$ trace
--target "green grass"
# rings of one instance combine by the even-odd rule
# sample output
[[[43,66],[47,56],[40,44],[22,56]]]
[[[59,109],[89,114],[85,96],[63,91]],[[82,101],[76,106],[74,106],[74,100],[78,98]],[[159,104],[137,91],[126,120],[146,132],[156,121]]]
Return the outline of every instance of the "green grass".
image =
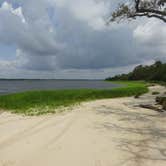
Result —
[[[57,109],[54,108],[72,106],[73,104],[77,104],[83,101],[93,100],[98,99],[110,98],[121,97],[139,95],[147,92],[149,90],[144,82],[116,82],[114,83],[122,84],[123,86],[118,88],[107,90],[82,89],[78,90],[61,90],[39,91],[32,91],[21,93],[13,94],[2,96],[0,96],[0,108],[6,110],[10,111],[14,113],[18,113],[28,115],[38,115],[48,113],[55,113]]]

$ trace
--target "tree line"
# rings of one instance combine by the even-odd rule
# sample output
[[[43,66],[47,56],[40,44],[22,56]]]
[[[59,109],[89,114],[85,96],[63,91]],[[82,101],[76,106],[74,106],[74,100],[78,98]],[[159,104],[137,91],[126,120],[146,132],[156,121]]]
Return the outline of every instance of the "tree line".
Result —
[[[156,61],[154,64],[147,66],[140,65],[136,67],[135,68],[133,71],[127,74],[123,74],[117,75],[113,77],[106,78],[106,80],[114,81],[123,80],[137,80],[154,81],[162,81],[166,82],[166,63],[162,63],[161,61]]]

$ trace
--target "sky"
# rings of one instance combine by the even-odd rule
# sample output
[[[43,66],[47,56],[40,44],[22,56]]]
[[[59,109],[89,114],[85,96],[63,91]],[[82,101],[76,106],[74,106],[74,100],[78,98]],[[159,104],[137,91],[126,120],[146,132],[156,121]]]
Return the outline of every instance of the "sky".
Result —
[[[140,64],[151,64],[157,60],[166,61],[166,29],[164,23],[157,19],[150,19],[142,18],[132,21],[123,21],[120,23],[112,23],[108,26],[106,23],[111,13],[118,4],[118,0],[33,0],[0,0],[0,78],[23,78],[58,79],[102,79],[117,74],[129,72],[136,66]]]

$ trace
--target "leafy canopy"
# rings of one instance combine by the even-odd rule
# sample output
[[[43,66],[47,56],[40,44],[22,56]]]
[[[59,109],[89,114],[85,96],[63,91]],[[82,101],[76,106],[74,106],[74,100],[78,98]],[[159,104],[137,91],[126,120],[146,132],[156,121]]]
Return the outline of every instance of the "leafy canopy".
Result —
[[[144,66],[140,65],[136,67],[133,71],[127,74],[123,74],[119,75],[109,78],[106,79],[108,80],[114,80],[112,81],[119,80],[138,80],[155,81],[161,81],[166,82],[166,63],[163,63],[159,61],[157,61],[152,65],[148,66]]]

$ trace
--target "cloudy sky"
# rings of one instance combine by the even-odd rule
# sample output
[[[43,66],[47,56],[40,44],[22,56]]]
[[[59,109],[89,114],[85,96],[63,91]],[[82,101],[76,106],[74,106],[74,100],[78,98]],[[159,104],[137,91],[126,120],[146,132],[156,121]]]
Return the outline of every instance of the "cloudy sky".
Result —
[[[157,60],[166,61],[166,29],[164,24],[160,20],[152,19],[146,19],[142,18],[132,22],[112,23],[107,27],[105,23],[114,7],[118,4],[118,0],[34,0],[0,0],[0,78],[55,78],[59,79],[78,78],[89,78],[98,79],[103,78],[117,74],[127,72],[140,63],[143,64],[150,64]]]

